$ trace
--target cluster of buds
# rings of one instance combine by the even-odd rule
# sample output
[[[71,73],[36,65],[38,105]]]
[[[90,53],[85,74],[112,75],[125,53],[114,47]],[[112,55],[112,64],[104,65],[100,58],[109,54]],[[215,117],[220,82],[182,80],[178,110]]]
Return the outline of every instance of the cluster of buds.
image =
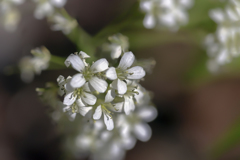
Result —
[[[187,24],[188,20],[188,15],[186,11],[187,9],[191,8],[193,4],[193,0],[141,0],[140,5],[141,10],[146,13],[143,23],[146,28],[151,29],[158,25],[161,26],[166,27],[173,31],[174,31],[178,30],[179,26]]]
[[[47,69],[48,68],[51,57],[51,55],[48,49],[44,47],[40,47],[42,48],[38,48],[31,50],[31,52],[33,55],[33,57],[30,56],[26,56],[21,59],[19,63],[19,67],[21,74],[21,78],[24,82],[28,83],[32,81],[34,77],[35,74],[40,75],[42,71]]]
[[[145,76],[145,72],[143,68],[139,66],[132,66],[135,60],[135,55],[131,52],[125,52],[121,58],[117,67],[109,66],[109,62],[103,58],[98,60],[91,65],[85,60],[90,57],[86,53],[81,51],[81,52],[69,55],[65,62],[66,67],[71,66],[80,73],[64,78],[61,74],[57,80],[59,87],[59,95],[64,96],[63,103],[63,111],[68,113],[70,120],[81,120],[81,123],[78,135],[72,138],[75,148],[70,150],[82,155],[87,152],[92,159],[104,160],[113,159],[122,159],[126,151],[134,147],[136,140],[147,141],[151,136],[151,129],[146,122],[149,122],[156,118],[157,114],[157,110],[151,104],[150,94],[138,82]]]
[[[125,36],[119,33],[108,37],[108,39],[110,43],[105,43],[103,46],[103,50],[106,51],[110,51],[111,55],[111,56],[112,59],[116,59],[120,57],[122,54],[123,53],[128,51],[129,45],[128,37]]]
[[[205,42],[205,43],[207,50],[208,56],[211,58],[208,62],[208,69],[212,72],[217,72],[221,66],[226,64],[232,61],[232,58],[236,57],[240,55],[240,22],[240,1],[238,0],[229,0],[227,5],[224,10],[222,9],[214,9],[210,11],[210,16],[217,24],[217,30],[214,34],[210,34],[206,37]]]

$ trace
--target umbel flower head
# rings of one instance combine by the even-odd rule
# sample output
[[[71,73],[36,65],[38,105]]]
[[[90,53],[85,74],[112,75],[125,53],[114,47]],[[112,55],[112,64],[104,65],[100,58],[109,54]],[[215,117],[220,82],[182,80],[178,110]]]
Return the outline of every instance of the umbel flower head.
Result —
[[[86,53],[81,51],[81,52],[69,55],[65,62],[66,67],[72,66],[78,73],[66,79],[63,76],[59,76],[57,80],[60,87],[60,95],[65,94],[63,102],[65,106],[64,110],[70,112],[71,117],[75,117],[77,112],[84,116],[90,111],[93,110],[92,115],[93,120],[99,120],[103,116],[104,121],[107,128],[107,130],[113,130],[114,126],[114,113],[121,113],[123,109],[127,115],[134,111],[135,107],[135,95],[139,94],[138,89],[137,91],[138,82],[134,80],[140,80],[145,76],[145,72],[143,68],[139,66],[131,67],[135,59],[135,57],[132,52],[127,52],[123,55],[117,68],[111,67],[109,69],[109,64],[107,60],[103,58],[98,60],[91,65],[86,62],[86,59],[90,57]],[[107,81],[107,77],[111,81]]]
[[[38,88],[37,90],[42,100],[53,106],[54,110],[52,117],[57,123],[71,123],[75,129],[73,135],[68,135],[66,143],[67,148],[76,155],[84,155],[93,160],[120,160],[124,158],[126,151],[131,149],[135,146],[137,139],[144,142],[149,140],[152,134],[150,126],[146,123],[156,118],[157,114],[156,108],[152,106],[150,93],[143,87],[139,83],[145,75],[144,69],[139,66],[132,66],[135,60],[135,57],[132,52],[125,52],[119,61],[117,67],[113,67],[107,60],[103,58],[91,63],[88,62],[89,55],[82,51],[78,53],[70,54],[65,61],[66,66],[71,67],[78,72],[74,75],[65,77],[61,75],[57,78],[58,88],[53,85],[48,85],[46,89]],[[63,96],[63,101],[59,105],[57,94]],[[69,120],[65,119],[66,114]]]

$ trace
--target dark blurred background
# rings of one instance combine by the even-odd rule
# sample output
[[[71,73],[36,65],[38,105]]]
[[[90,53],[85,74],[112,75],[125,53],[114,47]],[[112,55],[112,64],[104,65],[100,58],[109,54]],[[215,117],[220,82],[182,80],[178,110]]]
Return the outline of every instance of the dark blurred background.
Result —
[[[153,131],[153,135],[149,142],[143,143],[138,141],[134,149],[130,150],[126,156],[126,160],[136,159],[141,160],[202,160],[209,159],[208,152],[214,143],[231,125],[239,116],[240,110],[240,76],[236,75],[216,79],[204,82],[196,86],[190,85],[186,79],[186,75],[189,70],[197,61],[200,55],[206,52],[198,52],[196,47],[191,42],[185,41],[172,41],[174,42],[160,43],[148,48],[132,50],[137,58],[154,58],[157,63],[152,74],[148,75],[142,85],[154,93],[154,102],[158,109],[159,114],[156,120],[150,123]],[[61,159],[62,155],[61,144],[61,137],[58,133],[55,125],[46,114],[47,106],[40,102],[35,91],[35,87],[44,87],[46,81],[51,81],[55,82],[57,77],[61,73],[58,71],[44,71],[40,76],[36,76],[34,80],[31,84],[26,84],[22,82],[18,74],[7,76],[3,73],[4,66],[17,64],[21,57],[29,55],[31,49],[44,45],[50,50],[52,54],[60,56],[67,56],[71,53],[76,51],[76,47],[60,32],[55,32],[51,31],[46,20],[36,20],[23,6],[22,11],[23,17],[17,30],[13,33],[9,33],[0,28],[0,67],[1,71],[0,80],[0,160],[54,160]],[[130,8],[133,4],[135,0],[100,0],[96,1],[90,0],[69,0],[65,8],[66,8],[70,15],[77,18],[79,24],[89,33],[93,35],[109,23],[122,12]],[[238,159],[240,150],[237,147],[220,158],[222,160]],[[178,34],[182,36],[189,36],[185,32],[180,30]],[[161,30],[157,36],[162,36]]]

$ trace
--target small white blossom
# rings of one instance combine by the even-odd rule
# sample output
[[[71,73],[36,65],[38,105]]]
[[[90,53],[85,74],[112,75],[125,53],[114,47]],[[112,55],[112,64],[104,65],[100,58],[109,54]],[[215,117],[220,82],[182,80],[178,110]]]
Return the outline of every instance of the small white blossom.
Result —
[[[73,113],[79,112],[82,116],[85,116],[92,108],[91,106],[95,104],[97,99],[93,94],[91,94],[89,89],[87,86],[88,84],[86,83],[83,87],[75,89],[71,87],[70,82],[72,78],[70,77],[69,77],[65,80],[63,76],[59,76],[57,80],[62,91],[63,89],[65,94],[66,92],[65,98],[64,96],[63,104],[66,105],[66,109],[69,109],[70,111],[70,108]]]
[[[112,83],[112,87],[117,90],[119,94],[123,94],[126,93],[127,89],[127,84],[123,81],[128,79],[131,80],[140,79],[144,77],[145,76],[145,72],[142,67],[138,66],[137,66],[130,68],[132,65],[135,59],[135,57],[132,52],[126,52],[121,59],[119,64],[117,68],[111,67],[107,70],[106,75],[107,78],[111,80],[115,80]]]
[[[103,58],[93,63],[91,67],[89,66],[85,66],[84,62],[82,60],[79,56],[80,55],[72,54],[66,59],[65,64],[68,68],[71,65],[76,71],[81,72],[75,75],[74,75],[70,82],[70,85],[74,88],[79,88],[85,84],[87,82],[89,82],[90,87],[94,88],[94,89],[100,93],[104,93],[106,90],[108,85],[106,81],[102,79],[100,73],[108,69],[108,62],[107,60]]]

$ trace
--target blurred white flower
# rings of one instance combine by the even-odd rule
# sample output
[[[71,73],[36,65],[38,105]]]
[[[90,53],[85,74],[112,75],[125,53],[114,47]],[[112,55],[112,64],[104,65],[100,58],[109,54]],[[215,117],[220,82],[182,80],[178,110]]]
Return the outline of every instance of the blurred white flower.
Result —
[[[146,13],[146,15],[143,21],[144,26],[148,29],[152,29],[158,25],[167,27],[174,31],[178,30],[179,26],[187,24],[188,20],[188,15],[186,11],[187,9],[191,8],[193,4],[193,0],[146,0],[142,0],[140,4],[140,7],[142,11]]]
[[[19,66],[21,74],[21,78],[24,82],[28,83],[32,81],[34,77],[34,74],[38,74],[37,75],[41,74],[42,70],[44,70],[48,68],[50,59],[51,59],[51,55],[49,51],[44,47],[40,47],[42,48],[37,48],[31,51],[31,52],[33,55],[33,57],[31,57],[27,56],[22,58],[19,63]]]
[[[66,1],[67,0],[33,0],[36,4],[36,8],[34,12],[34,15],[36,19],[43,19],[45,17],[52,16],[54,14],[55,10],[55,8],[61,8],[65,5]]]
[[[53,29],[51,30],[57,31],[61,31],[65,34],[67,34],[71,33],[71,32],[77,25],[77,21],[73,19],[71,20],[72,19],[68,19],[59,14],[54,14],[51,18],[51,20],[53,24],[51,28]]]
[[[0,20],[1,24],[3,24],[5,30],[12,32],[16,30],[21,17],[19,10],[17,9],[17,5],[21,5],[24,1],[25,0],[3,0],[1,1],[0,2]]]
[[[208,69],[212,72],[216,72],[224,65],[231,62],[233,58],[239,56],[240,54],[240,8],[239,1],[235,0],[230,0],[224,10],[222,9],[214,9],[209,12],[210,17],[218,24],[217,30],[214,34],[210,34],[206,37],[205,42],[205,47],[206,45],[208,55],[210,58],[209,62],[207,64]]]

